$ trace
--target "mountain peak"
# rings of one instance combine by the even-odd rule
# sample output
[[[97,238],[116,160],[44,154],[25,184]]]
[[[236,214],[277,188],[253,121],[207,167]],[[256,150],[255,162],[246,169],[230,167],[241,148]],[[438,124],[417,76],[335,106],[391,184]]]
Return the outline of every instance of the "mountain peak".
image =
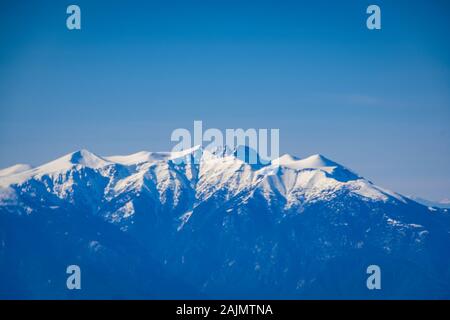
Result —
[[[306,158],[299,160],[305,167],[313,168],[330,167],[340,166],[340,165],[333,161],[320,154],[315,154]]]
[[[59,158],[53,161],[36,168],[36,173],[44,173],[57,172],[62,170],[66,170],[74,166],[79,165],[93,169],[97,169],[105,166],[111,164],[109,161],[85,149],[80,150],[76,151]]]
[[[292,162],[300,160],[300,158],[298,158],[289,154],[285,154],[280,157],[281,158],[275,159],[278,161],[281,163],[281,162],[286,163]]]
[[[360,176],[352,171],[341,165],[331,160],[320,154],[315,154],[305,158],[299,159],[295,157],[288,154],[286,154],[272,162],[273,164],[294,170],[319,170],[325,172],[334,179],[342,182],[346,182],[352,180],[356,180],[360,178]]]
[[[96,155],[93,153],[85,149],[81,149],[81,150],[69,154],[70,157],[69,162],[72,164],[77,165],[81,165],[87,167],[93,168],[97,168],[102,167],[108,164],[109,164],[109,162],[101,157]]]
[[[320,154],[315,154],[306,158],[300,159],[288,154],[286,154],[273,161],[273,163],[279,165],[287,167],[294,169],[317,169],[331,167],[342,167],[342,166]]]

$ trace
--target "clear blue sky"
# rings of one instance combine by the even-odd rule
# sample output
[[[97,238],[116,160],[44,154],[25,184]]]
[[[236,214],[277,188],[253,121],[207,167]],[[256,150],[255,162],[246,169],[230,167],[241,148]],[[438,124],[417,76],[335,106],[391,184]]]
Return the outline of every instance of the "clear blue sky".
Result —
[[[320,153],[351,168],[380,185],[399,192],[438,200],[450,196],[450,1],[363,1],[247,1],[243,0],[171,1],[21,1],[1,1],[0,11],[0,168],[19,163],[40,164],[80,148],[86,148],[100,155],[123,154],[144,150],[158,151],[171,149],[170,133],[178,127],[191,128],[194,120],[202,120],[207,128],[280,128],[281,152],[302,156]],[[378,4],[382,11],[382,31],[370,31],[365,27],[366,9],[369,4]],[[82,31],[68,31],[65,25],[67,5],[79,4],[82,11]]]

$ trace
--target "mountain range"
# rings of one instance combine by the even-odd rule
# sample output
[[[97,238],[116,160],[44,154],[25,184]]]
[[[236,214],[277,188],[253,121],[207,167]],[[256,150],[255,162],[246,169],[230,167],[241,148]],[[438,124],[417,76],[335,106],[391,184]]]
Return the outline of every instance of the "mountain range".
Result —
[[[407,197],[380,187],[349,169],[321,155],[315,155],[302,159],[286,155],[265,164],[253,165],[235,153],[225,153],[196,147],[182,152],[140,152],[132,155],[101,157],[84,149],[35,168],[22,164],[0,170],[0,298],[70,298],[115,298],[184,299],[188,298],[355,299],[450,298],[450,215],[447,209],[423,205]],[[66,266],[79,265],[82,271],[82,290],[66,289]],[[381,268],[382,290],[369,290],[366,285],[368,265],[377,265]]]

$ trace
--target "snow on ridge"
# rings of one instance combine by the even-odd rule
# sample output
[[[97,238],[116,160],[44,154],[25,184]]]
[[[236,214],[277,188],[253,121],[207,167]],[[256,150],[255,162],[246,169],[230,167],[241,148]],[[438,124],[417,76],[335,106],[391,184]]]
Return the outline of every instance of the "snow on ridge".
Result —
[[[221,156],[213,152],[201,148],[201,146],[197,146],[182,151],[170,152],[156,152],[142,151],[127,155],[119,155],[103,157],[97,155],[85,149],[80,150],[63,156],[57,159],[33,169],[30,165],[19,164],[0,170],[0,177],[4,177],[20,173],[31,170],[33,174],[57,172],[71,168],[77,165],[97,169],[113,164],[119,164],[129,166],[138,164],[181,159],[190,156],[201,156],[202,161],[218,160],[229,158],[235,158],[239,160],[235,155],[231,155]],[[272,161],[272,165],[278,165],[298,170],[305,169],[321,169],[328,171],[335,167],[343,167],[319,154],[302,159],[299,159],[287,154]]]
[[[204,149],[199,145],[198,145],[191,148],[185,150],[172,152],[170,154],[169,160],[176,160],[192,156],[200,156],[204,153]]]
[[[171,157],[171,153],[167,152],[155,152],[142,151],[128,155],[124,155],[112,156],[105,157],[105,159],[111,162],[128,166],[141,164],[147,162],[151,163],[153,162],[166,160]]]
[[[340,165],[326,158],[322,155],[318,154],[316,154],[300,160],[296,162],[300,167],[313,169],[327,167],[335,167],[340,166]]]
[[[82,166],[91,168],[95,169],[103,167],[107,165],[111,164],[111,162],[84,149],[81,150],[73,153],[63,158],[69,157],[70,155],[70,157],[69,161],[70,165],[82,165]]]
[[[348,169],[341,165],[331,160],[320,154],[315,154],[305,158],[301,159],[288,154],[285,154],[279,158],[272,161],[272,164],[296,170],[313,169],[320,169],[329,173],[332,173],[336,168],[340,168],[345,170],[351,173],[357,177],[357,174]]]
[[[29,170],[33,167],[27,164],[17,164],[0,170],[0,177],[7,176],[24,172]]]
[[[101,168],[112,163],[107,160],[84,149],[80,150],[72,153],[70,153],[55,160],[38,167],[32,170],[36,175],[50,173],[58,172],[70,169],[76,166],[88,167],[94,169]]]
[[[195,191],[197,197],[205,199],[213,195],[220,190],[227,192],[231,197],[243,191],[261,189],[268,199],[274,192],[283,196],[289,201],[294,201],[300,193],[306,198],[319,198],[323,195],[335,193],[338,189],[344,188],[357,195],[376,201],[386,201],[393,198],[400,201],[406,202],[402,196],[376,186],[370,182],[337,163],[319,154],[300,159],[287,154],[273,161],[271,165],[255,169],[234,155],[221,156],[197,146],[196,147],[178,152],[153,152],[143,151],[128,155],[101,157],[83,149],[69,154],[34,169],[27,170],[16,174],[5,176],[0,175],[0,188],[6,188],[14,184],[19,184],[31,178],[62,173],[72,169],[86,167],[102,171],[102,175],[111,179],[107,191],[113,191],[110,196],[116,195],[133,190],[140,192],[152,180],[159,189],[173,188],[176,192],[185,182],[179,181],[179,186],[172,185],[178,177],[185,177]],[[112,175],[115,170],[111,173],[103,168],[116,165],[128,166],[128,172],[118,179]],[[179,161],[192,164],[183,168],[173,167],[170,163]],[[199,167],[193,166],[191,161],[195,157],[200,157]],[[159,190],[162,195],[163,190]]]
[[[272,161],[275,165],[276,164],[297,169],[304,169],[309,168],[311,169],[327,167],[335,167],[340,165],[328,159],[320,154],[315,154],[305,158],[300,159],[289,154],[285,154],[279,158]]]
[[[39,177],[45,175],[50,175],[67,171],[76,167],[87,167],[93,169],[99,169],[112,164],[111,162],[84,149],[67,154],[57,159],[32,169],[15,174],[0,177],[0,188],[5,188],[13,184],[19,184],[34,177]]]
[[[153,162],[181,159],[185,157],[193,155],[202,148],[199,146],[195,146],[195,147],[188,149],[180,151],[170,152],[158,152],[142,151],[127,155],[118,155],[103,157],[107,160],[111,162],[128,166],[141,164],[144,163],[155,163]],[[203,150],[200,151],[204,152]]]
[[[437,208],[446,209],[450,208],[450,200],[448,199],[444,199],[440,201],[433,201],[425,199],[420,197],[412,196],[407,196],[409,199],[422,205],[429,207]]]

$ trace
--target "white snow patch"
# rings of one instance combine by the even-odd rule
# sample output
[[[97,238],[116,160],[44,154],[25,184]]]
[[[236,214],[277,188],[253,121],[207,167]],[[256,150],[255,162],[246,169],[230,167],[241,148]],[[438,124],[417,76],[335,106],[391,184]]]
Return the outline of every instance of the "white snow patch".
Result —
[[[181,222],[177,229],[177,231],[180,231],[183,227],[188,221],[192,215],[193,211],[190,211],[185,213],[179,218],[181,221]]]
[[[128,201],[123,207],[118,210],[119,213],[121,213],[123,218],[127,218],[133,215],[134,215],[135,211],[134,206],[132,201]]]
[[[16,204],[17,200],[17,195],[15,191],[11,188],[10,187],[2,188],[0,186],[0,205],[11,204]]]
[[[89,247],[89,249],[94,250],[92,251],[97,252],[102,249],[102,246],[98,241],[94,240],[92,241],[90,241],[88,245]]]

